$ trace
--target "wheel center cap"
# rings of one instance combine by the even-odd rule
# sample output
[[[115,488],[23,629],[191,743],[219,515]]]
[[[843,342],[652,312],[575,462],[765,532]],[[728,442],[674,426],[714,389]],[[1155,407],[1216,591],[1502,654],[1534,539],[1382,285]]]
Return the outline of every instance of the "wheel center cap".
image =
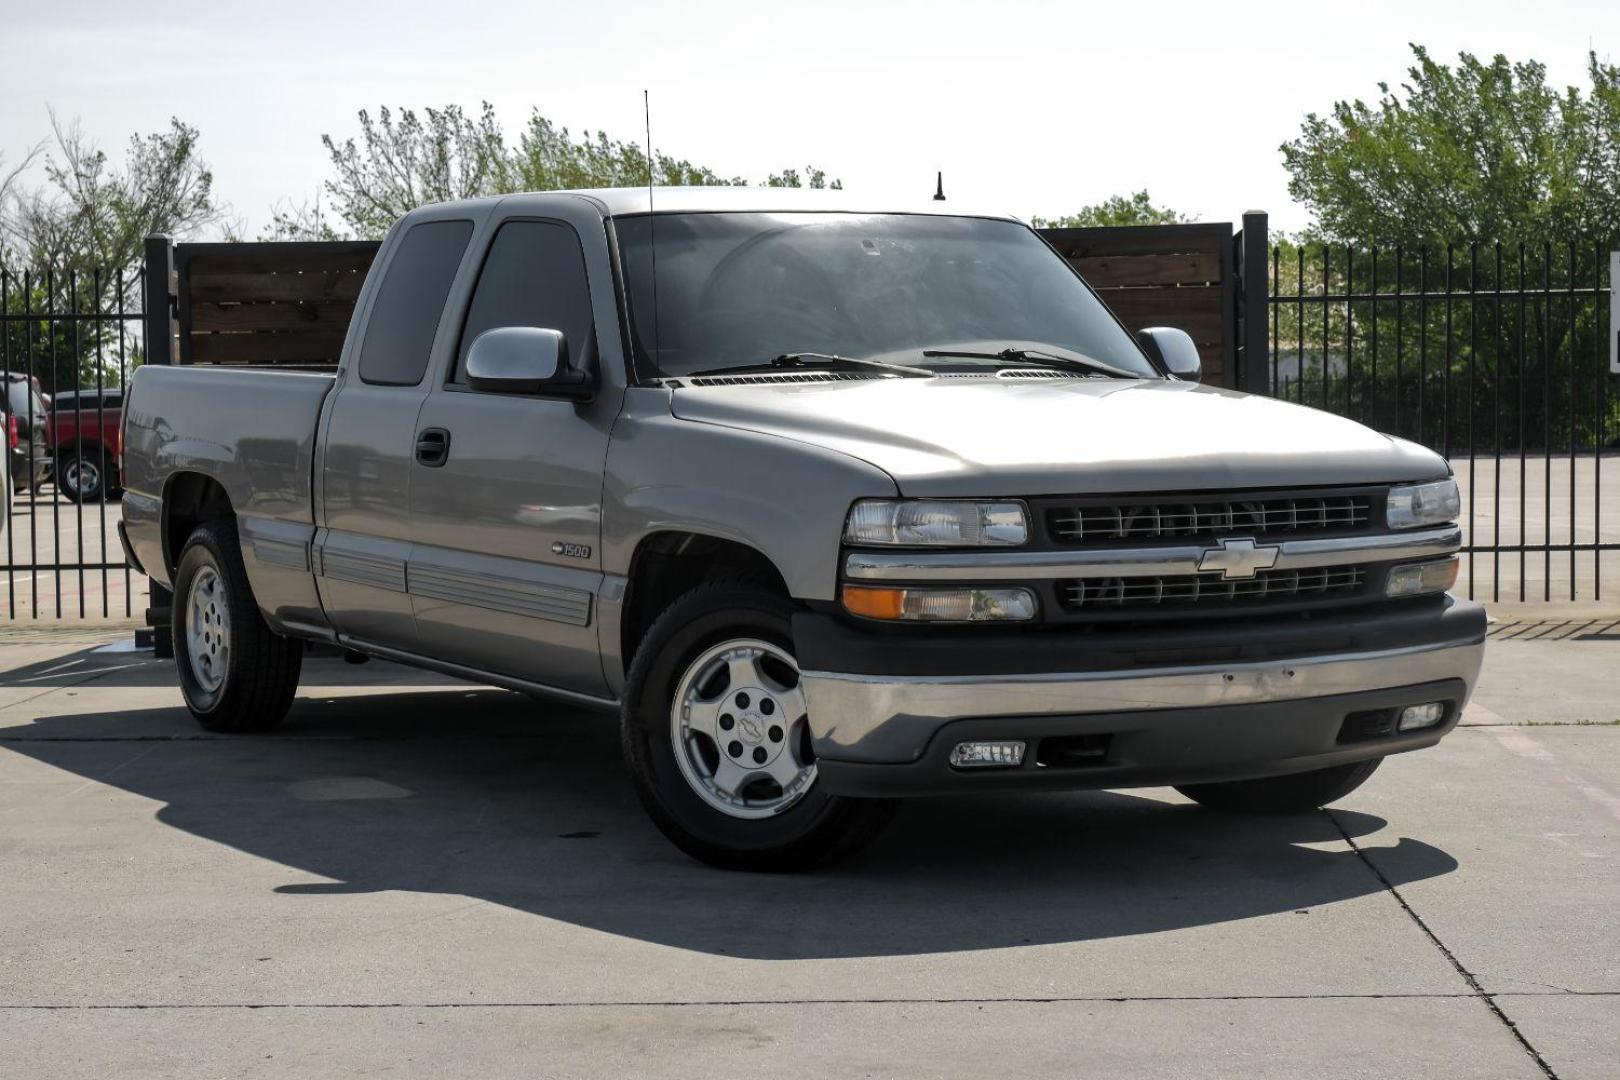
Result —
[[[737,717],[738,728],[745,741],[751,744],[760,743],[764,734],[764,727],[760,720],[751,714],[742,714]]]

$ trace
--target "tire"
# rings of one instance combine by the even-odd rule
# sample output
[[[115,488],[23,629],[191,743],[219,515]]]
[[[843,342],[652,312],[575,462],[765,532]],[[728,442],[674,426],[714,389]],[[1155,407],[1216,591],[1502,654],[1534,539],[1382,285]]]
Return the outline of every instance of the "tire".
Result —
[[[199,525],[183,547],[175,580],[172,625],[174,655],[183,696],[190,712],[205,730],[226,733],[267,732],[282,723],[298,685],[303,653],[302,644],[274,633],[261,616],[246,576],[234,521],[216,520]]]
[[[1177,791],[1205,807],[1228,812],[1259,814],[1291,814],[1314,810],[1340,799],[1363,784],[1376,771],[1383,758],[1374,759],[1305,772],[1249,780],[1178,786]]]
[[[817,786],[792,649],[790,602],[765,588],[747,582],[721,581],[700,586],[677,599],[653,623],[638,649],[628,675],[621,716],[621,741],[637,794],[650,817],[667,838],[692,857],[723,869],[788,873],[809,869],[851,854],[874,838],[891,819],[898,804],[891,800],[861,800],[828,795]],[[741,771],[752,777],[734,786],[727,782]],[[736,672],[754,672],[739,682]],[[790,782],[767,778],[767,771]],[[684,708],[674,708],[679,693]]]
[[[111,471],[112,463],[105,451],[95,447],[81,447],[65,452],[59,457],[54,471],[58,490],[66,498],[74,503],[89,504],[107,501],[116,486]]]

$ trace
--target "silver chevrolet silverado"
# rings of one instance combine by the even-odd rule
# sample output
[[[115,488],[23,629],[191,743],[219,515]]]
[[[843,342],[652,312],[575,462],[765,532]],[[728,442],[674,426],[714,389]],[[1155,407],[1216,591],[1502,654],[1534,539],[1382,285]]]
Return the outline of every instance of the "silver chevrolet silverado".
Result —
[[[265,732],[289,710],[308,641],[618,713],[629,771],[652,819],[684,851],[720,866],[794,870],[849,852],[878,832],[901,797],[941,793],[1170,785],[1222,811],[1299,812],[1345,796],[1391,754],[1434,745],[1455,726],[1482,664],[1482,608],[1448,597],[1460,544],[1457,489],[1441,456],[1324,412],[1202,385],[1193,342],[1178,330],[1127,331],[1064,260],[1018,220],[933,205],[899,210],[821,192],[665,189],[535,194],[426,206],[392,228],[363,287],[336,371],[144,366],[126,403],[124,530],[131,559],[175,593],[172,627],[180,686],[191,712],[211,731]]]

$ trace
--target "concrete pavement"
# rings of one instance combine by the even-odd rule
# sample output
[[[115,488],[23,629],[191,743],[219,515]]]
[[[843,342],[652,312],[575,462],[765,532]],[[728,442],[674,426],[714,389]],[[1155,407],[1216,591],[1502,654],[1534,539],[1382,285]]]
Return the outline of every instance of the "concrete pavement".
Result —
[[[1620,625],[1499,624],[1468,725],[1433,750],[1393,759],[1331,813],[1249,820],[1200,811],[1169,790],[913,802],[870,851],[825,873],[763,878],[704,869],[668,846],[644,818],[619,767],[614,730],[603,718],[384,665],[313,661],[288,727],[274,737],[220,738],[198,731],[181,709],[170,665],[94,644],[120,635],[84,627],[0,638],[0,1076],[321,1076],[379,1072],[408,1076],[851,1076],[1612,1077],[1620,1070]]]

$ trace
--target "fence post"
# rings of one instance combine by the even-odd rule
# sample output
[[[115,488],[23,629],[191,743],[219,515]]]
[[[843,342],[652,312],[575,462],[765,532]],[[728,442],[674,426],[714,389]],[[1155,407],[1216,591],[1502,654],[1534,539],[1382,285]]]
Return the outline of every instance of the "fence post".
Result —
[[[150,236],[145,239],[145,277],[143,283],[143,313],[146,347],[144,362],[171,364],[175,362],[173,325],[174,279],[173,245],[168,237]],[[173,597],[171,591],[149,579],[149,602],[144,615],[151,634],[154,657],[172,659],[173,651],[170,625]]]
[[[1238,299],[1240,327],[1240,390],[1255,394],[1269,394],[1271,387],[1269,363],[1268,215],[1261,211],[1247,211],[1242,216],[1242,229],[1240,235],[1240,290]]]

